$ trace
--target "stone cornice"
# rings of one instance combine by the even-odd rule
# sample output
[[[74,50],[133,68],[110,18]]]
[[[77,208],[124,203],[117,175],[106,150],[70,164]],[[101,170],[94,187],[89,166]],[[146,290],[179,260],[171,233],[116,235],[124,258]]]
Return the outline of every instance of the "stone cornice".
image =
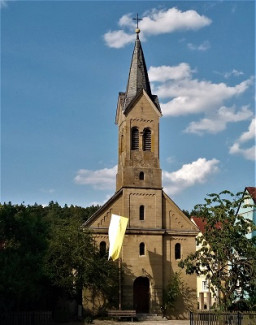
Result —
[[[197,231],[191,230],[165,229],[151,229],[133,228],[127,228],[125,235],[160,235],[179,236],[195,236],[199,233]],[[94,234],[107,234],[108,232],[108,228],[104,227],[100,228],[90,228]]]

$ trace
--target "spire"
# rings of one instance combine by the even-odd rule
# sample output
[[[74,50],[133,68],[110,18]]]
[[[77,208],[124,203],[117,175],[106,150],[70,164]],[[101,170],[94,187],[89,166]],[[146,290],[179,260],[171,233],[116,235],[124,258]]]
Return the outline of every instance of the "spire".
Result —
[[[139,38],[139,34],[140,30],[137,26],[136,31],[137,36],[136,39],[134,49],[132,57],[129,75],[126,92],[126,99],[125,106],[127,107],[131,101],[138,93],[144,89],[149,96],[151,97],[151,91],[147,70],[146,65],[142,48],[141,43]]]
[[[144,90],[150,98],[156,107],[158,111],[162,114],[157,95],[152,95],[144,56],[141,44],[139,37],[140,30],[138,26],[138,22],[143,19],[138,18],[138,13],[137,17],[133,19],[136,20],[137,26],[135,31],[137,35],[136,34],[136,39],[132,57],[126,91],[125,93],[120,93],[120,99],[122,103],[122,108],[124,112],[129,107],[130,103]]]

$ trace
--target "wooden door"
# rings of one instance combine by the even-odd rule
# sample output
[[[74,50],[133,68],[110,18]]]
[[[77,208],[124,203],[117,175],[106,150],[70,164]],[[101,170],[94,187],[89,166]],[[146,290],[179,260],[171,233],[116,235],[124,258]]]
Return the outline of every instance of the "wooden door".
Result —
[[[137,313],[149,313],[149,304],[150,300],[149,287],[149,279],[146,277],[138,277],[134,282],[133,288],[133,292],[134,310],[135,308]]]

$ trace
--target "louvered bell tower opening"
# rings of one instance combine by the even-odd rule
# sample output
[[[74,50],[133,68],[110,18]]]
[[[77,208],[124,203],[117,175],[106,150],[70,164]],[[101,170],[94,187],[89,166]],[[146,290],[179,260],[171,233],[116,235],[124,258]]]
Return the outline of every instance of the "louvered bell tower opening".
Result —
[[[131,140],[131,150],[139,150],[139,131],[137,127],[133,127],[132,129]]]
[[[151,130],[149,128],[145,128],[147,129],[144,129],[143,136],[143,151],[151,151]]]

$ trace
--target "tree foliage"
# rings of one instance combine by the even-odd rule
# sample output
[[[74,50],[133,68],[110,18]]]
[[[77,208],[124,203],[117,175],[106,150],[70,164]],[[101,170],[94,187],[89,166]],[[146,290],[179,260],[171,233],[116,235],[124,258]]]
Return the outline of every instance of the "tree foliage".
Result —
[[[71,216],[62,218],[51,224],[51,235],[49,239],[49,247],[45,259],[45,266],[46,272],[53,284],[63,290],[71,296],[75,296],[81,299],[81,292],[84,287],[100,292],[107,299],[112,298],[113,292],[110,295],[111,288],[115,288],[116,280],[118,277],[118,267],[112,262],[107,260],[106,256],[102,257],[97,246],[96,247],[92,237],[90,231],[82,226],[82,220],[78,217]]]
[[[47,249],[47,225],[43,222],[43,218],[42,208],[38,206],[32,207],[26,207],[22,205],[13,206],[10,204],[0,205],[0,241],[1,245],[0,254],[0,301],[2,306],[19,309],[25,307],[32,302],[39,300],[42,292],[41,287],[43,284],[43,257]]]
[[[90,231],[81,225],[99,208],[94,206],[86,208],[71,206],[61,207],[58,203],[50,202],[48,206],[44,207],[37,205],[30,206],[6,204],[0,205],[0,305],[2,309],[23,310],[54,307],[49,305],[51,298],[62,293],[81,300],[81,292],[83,287],[92,288],[101,292],[106,299],[111,300],[114,296],[113,288],[116,288],[117,270],[116,265],[100,255],[98,248],[94,244]]]
[[[169,282],[165,290],[164,289],[163,300],[163,307],[165,312],[168,309],[169,312],[172,312],[174,310],[176,301],[181,294],[182,292],[182,288],[183,284],[181,278],[180,273],[175,272],[171,277]]]
[[[197,205],[195,208],[197,212],[205,222],[205,230],[203,235],[197,237],[197,244],[201,248],[180,262],[179,266],[185,269],[188,274],[195,273],[199,275],[203,275],[210,281],[213,294],[218,297],[219,301],[220,307],[225,310],[237,299],[242,299],[250,294],[252,286],[255,285],[256,271],[256,255],[255,238],[250,239],[246,236],[256,228],[252,221],[236,214],[238,207],[245,204],[245,198],[239,193],[235,195],[228,191],[224,191],[219,194],[210,194],[205,200],[205,204]]]

